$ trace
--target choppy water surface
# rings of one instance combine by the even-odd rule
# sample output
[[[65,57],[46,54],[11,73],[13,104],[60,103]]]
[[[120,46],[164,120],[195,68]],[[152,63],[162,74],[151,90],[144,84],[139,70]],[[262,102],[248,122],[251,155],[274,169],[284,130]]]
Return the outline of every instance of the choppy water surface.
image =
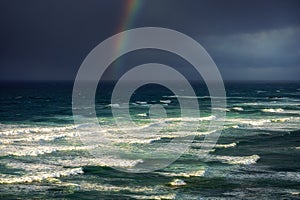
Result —
[[[204,158],[199,154],[203,137],[208,134],[207,127],[210,120],[217,120],[211,114],[210,97],[203,84],[194,83],[201,114],[198,118],[181,118],[177,99],[179,97],[162,87],[155,85],[149,85],[139,89],[132,97],[130,105],[130,112],[133,120],[142,127],[161,127],[167,124],[167,128],[159,132],[147,132],[143,137],[134,134],[136,130],[131,126],[117,127],[111,113],[111,107],[118,109],[127,109],[128,105],[112,104],[109,99],[112,86],[108,84],[103,91],[96,93],[96,109],[99,121],[103,128],[103,134],[113,141],[114,146],[128,152],[138,152],[142,155],[158,145],[167,144],[172,138],[183,137],[182,133],[174,131],[181,124],[188,126],[191,121],[199,120],[199,129],[191,146],[178,160],[166,168],[150,173],[126,173],[114,169],[115,167],[130,168],[143,162],[142,158],[119,157],[110,152],[110,147],[103,144],[94,146],[81,144],[77,131],[78,126],[73,124],[72,109],[72,83],[1,83],[0,106],[0,199],[33,198],[96,199],[189,199],[232,198],[249,199],[253,198],[266,199],[300,199],[300,139],[300,83],[227,83],[227,115],[221,137],[212,151]],[[149,119],[149,107],[153,104],[160,104],[167,110],[167,119],[157,116],[153,119]],[[101,158],[94,158],[88,151],[98,148],[101,152]],[[185,96],[180,98],[196,98]],[[126,135],[121,129],[126,129]]]

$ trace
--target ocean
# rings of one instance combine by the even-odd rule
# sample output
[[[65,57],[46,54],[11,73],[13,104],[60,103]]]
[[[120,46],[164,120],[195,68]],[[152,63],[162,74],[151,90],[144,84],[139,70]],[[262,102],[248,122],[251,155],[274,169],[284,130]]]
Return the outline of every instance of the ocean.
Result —
[[[151,84],[139,88],[132,96],[129,105],[112,104],[110,100],[114,83],[107,83],[96,94],[95,99],[97,118],[106,137],[112,139],[114,147],[127,152],[127,156],[118,157],[106,146],[96,146],[101,152],[101,157],[95,157],[90,152],[95,146],[83,144],[77,131],[79,124],[74,124],[72,108],[72,94],[73,84],[69,82],[1,82],[0,87],[0,199],[300,199],[300,83],[278,82],[225,82],[227,97],[227,108],[222,110],[226,115],[222,132],[214,148],[205,156],[201,157],[201,143],[206,135],[212,134],[206,131],[208,123],[216,118],[211,113],[211,98],[204,83],[196,82],[192,84],[197,96],[177,96],[162,86]],[[182,123],[187,126],[196,120],[200,125],[190,146],[177,160],[166,167],[152,172],[142,173],[132,173],[117,169],[129,169],[142,163],[144,159],[129,156],[133,151],[142,155],[158,146],[163,146],[175,138],[185,137],[174,130]],[[140,126],[155,127],[167,126],[156,133],[147,132],[144,137],[134,136],[135,130],[129,126],[120,127],[115,124],[112,109],[128,109],[133,121]],[[178,98],[195,99],[199,102],[200,118],[181,118]],[[160,105],[166,110],[165,117],[159,115],[149,118],[149,109],[153,104]],[[222,108],[212,108],[217,110]]]

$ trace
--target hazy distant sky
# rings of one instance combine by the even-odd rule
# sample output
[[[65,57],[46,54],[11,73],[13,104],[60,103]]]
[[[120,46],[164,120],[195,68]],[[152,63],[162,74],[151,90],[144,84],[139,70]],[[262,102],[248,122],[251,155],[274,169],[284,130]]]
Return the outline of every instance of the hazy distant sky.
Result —
[[[224,79],[229,80],[300,80],[300,1],[281,0],[277,1],[250,0],[246,1],[231,1],[167,0],[149,0],[143,1],[141,7],[129,28],[152,26],[170,28],[185,33],[200,42],[215,61]],[[123,20],[126,1],[121,0],[0,0],[0,80],[74,80],[77,71],[85,56],[99,43],[117,32]]]

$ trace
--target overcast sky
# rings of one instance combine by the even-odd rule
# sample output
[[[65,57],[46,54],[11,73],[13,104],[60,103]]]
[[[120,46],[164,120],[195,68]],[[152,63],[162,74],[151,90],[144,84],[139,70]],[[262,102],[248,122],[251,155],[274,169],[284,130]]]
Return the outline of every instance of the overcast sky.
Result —
[[[152,26],[170,28],[185,33],[199,42],[209,53],[217,65],[222,75],[224,80],[300,80],[300,1],[279,0],[263,1],[236,1],[164,0],[144,0],[134,22],[126,29],[139,27]],[[125,0],[24,0],[0,0],[0,80],[74,80],[78,69],[86,55],[97,45],[108,37],[116,33],[124,19]],[[185,70],[186,65],[182,64],[181,68]]]

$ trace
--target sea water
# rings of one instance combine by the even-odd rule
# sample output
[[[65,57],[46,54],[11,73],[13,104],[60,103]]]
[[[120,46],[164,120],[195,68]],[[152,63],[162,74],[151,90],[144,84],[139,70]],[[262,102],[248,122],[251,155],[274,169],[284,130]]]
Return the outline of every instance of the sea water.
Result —
[[[197,96],[177,96],[166,88],[156,85],[147,85],[138,89],[132,96],[129,104],[112,104],[110,98],[114,83],[106,83],[95,96],[97,117],[104,135],[112,141],[115,147],[130,154],[138,152],[142,155],[152,150],[156,145],[161,146],[170,142],[174,138],[185,137],[174,129],[183,123],[186,127],[193,121],[199,122],[199,128],[193,142],[180,158],[166,168],[147,173],[128,173],[115,169],[119,167],[129,169],[143,162],[143,158],[127,157],[119,157],[112,153],[108,146],[82,144],[77,130],[79,124],[74,124],[72,113],[72,83],[64,82],[24,82],[20,83],[4,82],[0,86],[0,199],[151,199],[286,199],[298,199],[300,191],[300,83],[225,83],[227,97],[227,108],[212,108],[226,113],[226,117],[221,135],[216,145],[205,157],[200,157],[203,138],[208,134],[207,127],[210,121],[217,119],[211,113],[211,98],[204,83],[193,82],[193,87]],[[129,109],[133,121],[140,127],[154,127],[142,137],[135,135],[137,127],[126,126],[120,127],[115,124],[111,109]],[[181,118],[178,98],[193,98],[198,100],[201,115],[197,118]],[[153,104],[160,104],[166,111],[167,117],[156,116],[150,119],[149,110]],[[101,157],[95,158],[90,152],[95,148],[101,149]],[[168,129],[163,129],[159,132],[153,131],[165,125]]]

